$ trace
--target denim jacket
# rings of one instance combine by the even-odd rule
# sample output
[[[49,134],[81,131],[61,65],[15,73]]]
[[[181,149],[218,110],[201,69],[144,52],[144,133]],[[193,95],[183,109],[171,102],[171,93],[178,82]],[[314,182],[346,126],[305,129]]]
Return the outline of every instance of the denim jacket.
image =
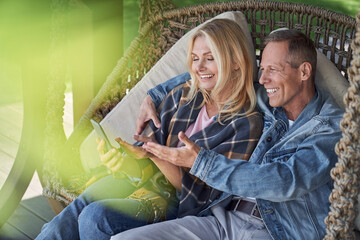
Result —
[[[264,223],[273,239],[302,239],[306,240],[323,238],[325,234],[325,225],[324,221],[329,211],[329,197],[333,186],[333,182],[330,176],[330,171],[335,165],[337,158],[334,148],[341,136],[339,125],[343,113],[329,95],[317,88],[316,94],[311,100],[289,130],[288,120],[282,108],[273,108],[268,105],[268,100],[264,88],[260,87],[257,92],[258,107],[264,116],[264,125],[263,134],[249,161],[243,161],[227,159],[223,156],[212,151],[201,148],[190,173],[198,177],[211,186],[225,192],[220,198],[211,205],[218,204],[225,206],[234,195],[255,198]],[[171,80],[171,84],[180,84],[187,75],[183,74]],[[209,208],[199,214],[200,216],[209,214]],[[169,90],[165,84],[160,89],[165,92]]]

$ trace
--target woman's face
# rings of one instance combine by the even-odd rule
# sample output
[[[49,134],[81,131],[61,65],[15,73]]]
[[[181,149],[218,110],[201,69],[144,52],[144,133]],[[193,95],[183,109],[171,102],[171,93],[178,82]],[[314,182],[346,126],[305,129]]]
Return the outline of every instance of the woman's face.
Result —
[[[214,58],[210,49],[204,36],[200,36],[195,39],[193,48],[192,53],[192,71],[196,76],[199,83],[200,88],[210,91],[213,89],[217,81],[218,73],[218,68]]]

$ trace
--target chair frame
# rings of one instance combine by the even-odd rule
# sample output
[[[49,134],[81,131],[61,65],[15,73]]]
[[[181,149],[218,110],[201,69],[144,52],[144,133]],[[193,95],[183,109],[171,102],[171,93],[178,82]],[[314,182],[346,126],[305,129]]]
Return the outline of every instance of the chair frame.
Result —
[[[47,121],[44,159],[41,179],[44,185],[44,194],[50,199],[54,199],[64,205],[68,204],[77,196],[68,192],[66,188],[67,180],[70,176],[82,170],[79,153],[80,145],[92,129],[89,119],[102,120],[125,95],[127,90],[132,88],[175,42],[182,37],[185,33],[199,24],[221,13],[228,11],[240,11],[244,13],[247,19],[256,52],[256,57],[259,62],[264,48],[263,40],[272,30],[282,27],[300,30],[314,40],[315,46],[331,60],[350,82],[350,87],[345,99],[347,108],[341,125],[344,135],[338,144],[336,148],[339,157],[339,161],[331,172],[335,182],[335,188],[330,197],[331,204],[331,210],[326,220],[327,228],[326,239],[353,238],[354,219],[357,213],[354,208],[359,191],[359,186],[356,176],[360,174],[359,161],[360,109],[359,105],[360,57],[360,30],[354,18],[318,7],[292,3],[264,1],[243,1],[210,3],[176,9],[170,0],[164,0],[158,1],[157,5],[153,5],[151,0],[141,0],[142,9],[139,36],[134,39],[128,49],[107,78],[104,84],[75,128],[69,139],[65,140],[62,125],[62,119],[64,102],[63,83],[58,76],[54,76],[50,84],[51,88],[48,95]],[[53,27],[61,32],[63,26],[58,25]],[[351,64],[351,59],[353,67],[347,71]],[[359,25],[360,12],[357,19]]]

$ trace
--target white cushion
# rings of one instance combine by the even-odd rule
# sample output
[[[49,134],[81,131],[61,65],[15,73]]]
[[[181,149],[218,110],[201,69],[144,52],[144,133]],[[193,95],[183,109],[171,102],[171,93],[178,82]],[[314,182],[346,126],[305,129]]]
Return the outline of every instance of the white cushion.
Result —
[[[118,137],[122,138],[130,143],[134,143],[133,136],[135,132],[135,123],[141,103],[145,96],[147,91],[158,84],[187,71],[186,64],[186,60],[188,45],[191,35],[199,26],[190,31],[175,43],[153,67],[119,103],[100,123],[113,146],[118,146],[117,142],[114,139]],[[90,168],[94,167],[100,163],[100,159],[96,150],[96,135],[93,131],[84,141],[80,148],[81,161],[86,171]],[[222,18],[226,18],[234,20],[239,24],[245,35],[247,40],[249,52],[253,54],[252,59],[255,70],[257,67],[254,49],[251,36],[245,16],[241,12],[235,11],[237,12],[225,12],[213,18],[213,19]],[[256,71],[254,71],[254,79],[256,79]]]
[[[317,69],[315,77],[315,82],[318,87],[325,90],[330,93],[335,100],[338,105],[345,111],[345,105],[343,101],[344,96],[349,86],[349,83],[343,76],[333,63],[321,52],[317,51]]]

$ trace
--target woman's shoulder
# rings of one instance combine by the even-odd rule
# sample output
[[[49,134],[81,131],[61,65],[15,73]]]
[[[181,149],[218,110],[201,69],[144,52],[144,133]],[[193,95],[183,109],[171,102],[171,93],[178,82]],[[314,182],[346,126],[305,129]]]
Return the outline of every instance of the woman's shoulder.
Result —
[[[240,110],[235,114],[234,115],[234,119],[249,118],[253,119],[257,119],[261,120],[263,119],[263,115],[262,114],[258,108],[257,106],[253,107],[251,107],[249,102],[246,102]]]
[[[172,89],[165,98],[163,102],[164,104],[168,106],[169,104],[178,106],[180,103],[180,105],[187,101],[187,97],[189,90],[190,92],[191,81],[189,80],[177,86]]]
[[[190,79],[185,82],[175,87],[169,92],[168,96],[171,95],[173,95],[177,93],[188,92],[190,90],[191,84],[191,79]]]
[[[263,116],[256,107],[251,111],[245,114],[244,114],[247,110],[245,106],[239,113],[234,115],[235,116],[231,119],[231,123],[238,127],[246,125],[247,126],[251,129],[258,129],[262,131],[263,125]]]

